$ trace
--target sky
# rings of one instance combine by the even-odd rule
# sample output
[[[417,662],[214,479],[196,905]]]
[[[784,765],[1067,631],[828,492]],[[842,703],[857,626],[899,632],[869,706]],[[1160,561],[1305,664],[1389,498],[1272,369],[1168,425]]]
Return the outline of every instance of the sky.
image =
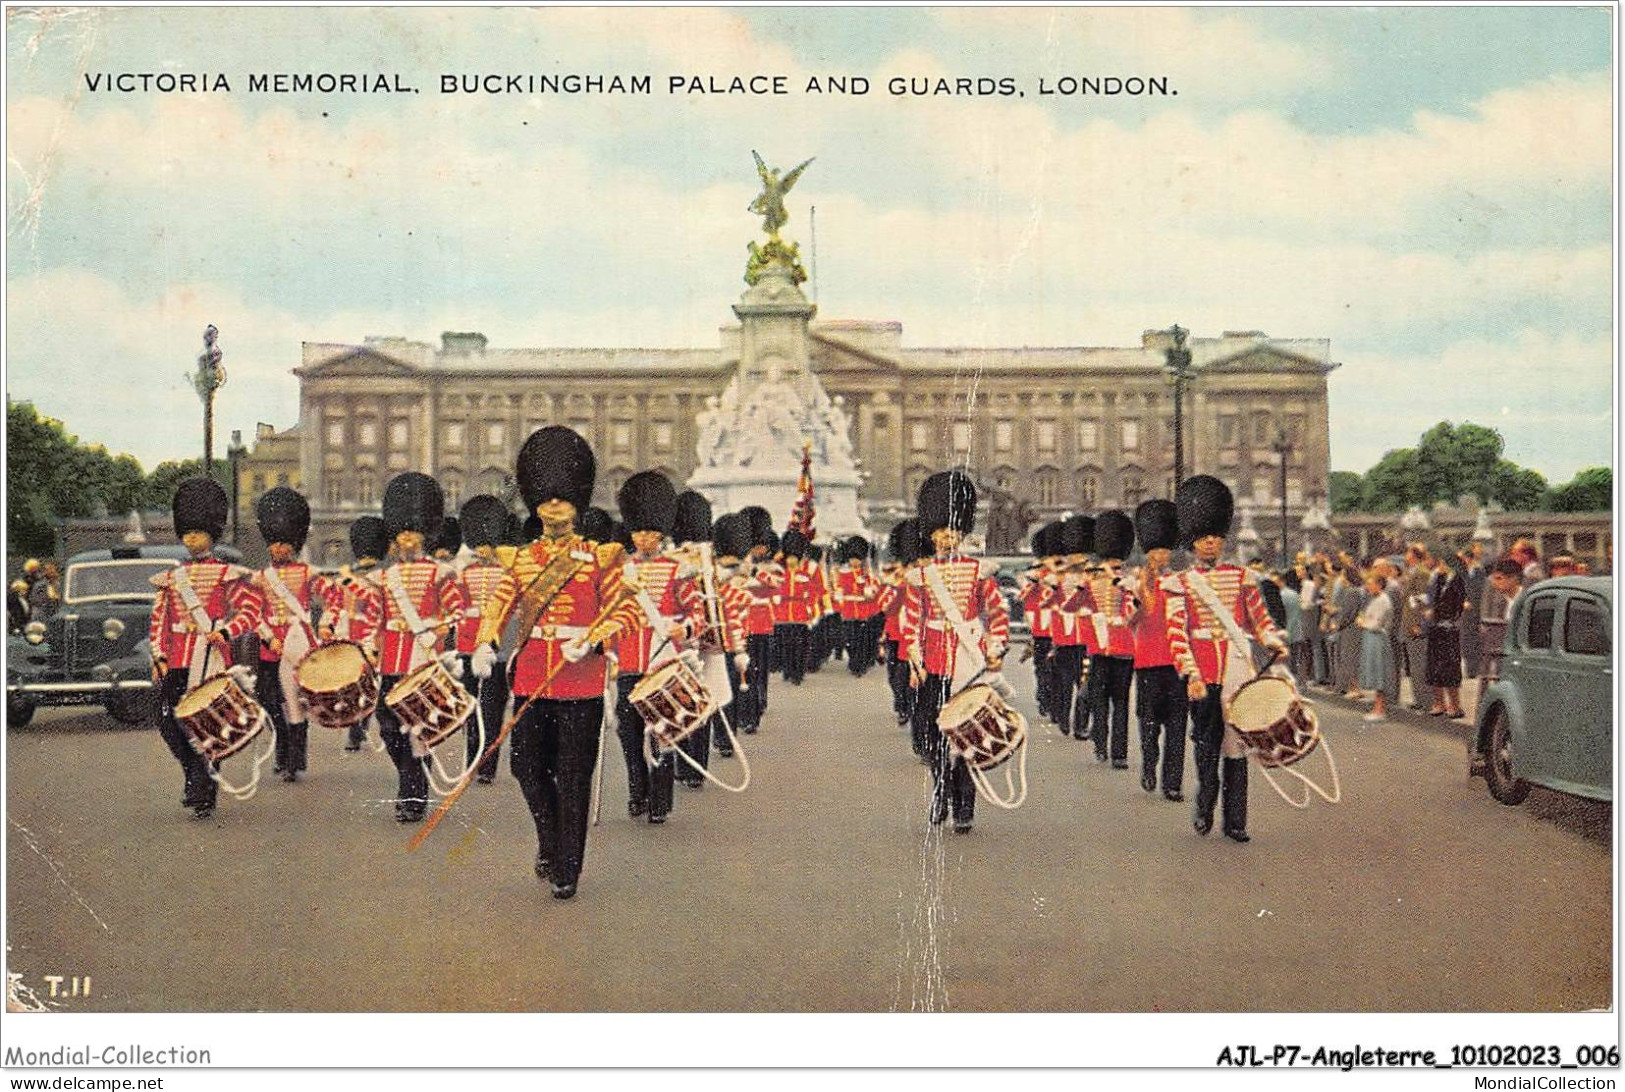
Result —
[[[7,38],[7,393],[65,421],[81,438],[154,464],[198,450],[198,400],[186,381],[208,323],[218,326],[229,379],[217,401],[217,434],[297,421],[299,343],[394,335],[435,342],[443,330],[481,330],[495,346],[714,346],[739,292],[757,185],[750,150],[783,168],[816,157],[790,197],[790,236],[811,256],[810,208],[817,210],[817,293],[822,317],[901,320],[905,345],[1136,345],[1143,330],[1179,323],[1206,337],[1231,328],[1331,340],[1332,468],[1360,471],[1439,420],[1472,420],[1501,430],[1509,457],[1558,481],[1612,459],[1612,10],[1609,8],[486,9],[186,8],[11,12]],[[650,74],[652,95],[441,95],[441,74]],[[418,94],[253,95],[248,75],[263,72],[398,73]],[[84,73],[224,73],[232,91],[189,94],[91,92]],[[1165,75],[1176,96],[1040,96],[1041,79]],[[1009,77],[1022,96],[891,96],[890,78]],[[666,77],[785,74],[791,95],[667,94]],[[810,76],[867,76],[863,96],[804,94]]]

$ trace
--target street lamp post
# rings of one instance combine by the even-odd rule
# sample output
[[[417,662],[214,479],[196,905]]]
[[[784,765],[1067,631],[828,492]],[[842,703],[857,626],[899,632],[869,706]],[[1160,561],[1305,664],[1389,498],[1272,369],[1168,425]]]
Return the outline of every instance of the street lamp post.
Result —
[[[1288,519],[1287,476],[1289,456],[1293,448],[1285,428],[1278,423],[1275,439],[1271,446],[1280,458],[1280,528],[1281,560],[1283,567],[1289,555],[1288,532]]]
[[[204,351],[197,357],[197,371],[188,377],[204,406],[204,450],[203,473],[207,476],[212,476],[213,407],[215,393],[225,382],[226,374],[221,362],[223,354],[217,344],[218,330],[211,323],[204,331]]]
[[[246,449],[242,442],[242,434],[240,430],[233,430],[227,452],[231,476],[232,520],[232,541],[234,545],[239,544],[240,493],[240,462],[246,454]]]
[[[1183,402],[1186,384],[1196,377],[1191,367],[1192,353],[1186,346],[1188,331],[1176,324],[1169,331],[1173,341],[1172,346],[1164,350],[1165,362],[1174,386],[1174,485],[1176,489],[1182,481],[1184,473],[1184,451]]]

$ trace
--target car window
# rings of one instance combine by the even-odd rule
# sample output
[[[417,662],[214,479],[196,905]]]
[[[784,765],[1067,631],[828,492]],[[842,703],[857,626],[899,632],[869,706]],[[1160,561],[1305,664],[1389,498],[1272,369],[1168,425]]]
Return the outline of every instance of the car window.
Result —
[[[1552,641],[1557,601],[1555,596],[1539,596],[1533,599],[1526,614],[1524,647],[1533,650],[1549,650],[1552,646]]]
[[[1566,607],[1564,619],[1564,651],[1576,654],[1606,656],[1611,655],[1611,636],[1607,614],[1597,602],[1579,597],[1570,600]]]
[[[150,577],[171,567],[174,562],[148,559],[82,563],[68,568],[65,593],[65,600],[70,603],[109,597],[154,598],[157,592],[150,582]]]

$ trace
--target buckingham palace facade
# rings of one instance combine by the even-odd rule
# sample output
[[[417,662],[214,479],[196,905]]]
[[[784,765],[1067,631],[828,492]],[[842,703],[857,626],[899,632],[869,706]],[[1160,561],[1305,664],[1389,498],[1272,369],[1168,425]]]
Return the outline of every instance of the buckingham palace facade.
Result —
[[[346,529],[358,514],[377,511],[385,483],[397,472],[420,469],[442,481],[451,508],[479,492],[509,493],[517,448],[531,431],[546,424],[567,424],[590,440],[600,463],[595,503],[609,507],[621,482],[639,469],[660,469],[681,486],[696,466],[696,416],[728,383],[740,360],[741,327],[722,327],[719,347],[710,349],[502,348],[476,333],[444,333],[439,345],[373,336],[358,344],[305,343],[300,367],[300,477],[313,506],[312,557],[322,563],[347,557]],[[905,348],[901,323],[886,321],[814,321],[807,330],[807,358],[820,383],[844,407],[863,480],[859,502],[880,524],[911,510],[918,484],[931,472],[966,461],[979,480],[1037,517],[1135,504],[1172,493],[1174,388],[1164,361],[1169,334],[1150,330],[1135,347]],[[1281,494],[1280,440],[1288,443],[1285,490],[1290,519],[1326,500],[1329,457],[1327,375],[1336,367],[1325,339],[1275,339],[1253,330],[1188,341],[1195,376],[1185,394],[1185,472],[1217,474],[1252,508],[1259,531],[1278,524]]]

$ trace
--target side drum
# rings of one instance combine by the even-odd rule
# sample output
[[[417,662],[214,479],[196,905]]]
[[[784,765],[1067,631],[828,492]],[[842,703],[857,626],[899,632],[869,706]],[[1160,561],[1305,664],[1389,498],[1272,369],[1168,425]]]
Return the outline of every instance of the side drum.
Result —
[[[629,702],[641,715],[647,730],[661,749],[672,749],[705,724],[712,711],[710,694],[702,680],[685,661],[679,659],[670,661],[642,678],[633,688],[628,697]]]
[[[382,700],[395,713],[403,731],[419,740],[424,746],[433,748],[458,731],[475,711],[475,698],[444,669],[438,659],[432,659],[402,678]]]
[[[938,725],[954,755],[961,758],[972,768],[981,771],[994,769],[1012,757],[1025,741],[1028,726],[1021,714],[1008,706],[990,686],[974,685],[967,688],[944,704],[938,715]]]
[[[324,727],[335,729],[347,728],[363,720],[373,712],[378,699],[378,675],[360,646],[352,642],[332,642],[311,651],[295,670],[295,678],[302,698],[312,720]]]
[[[1234,728],[1251,754],[1265,767],[1286,767],[1298,762],[1314,751],[1321,738],[1316,716],[1289,679],[1266,674],[1247,683],[1236,691],[1226,710],[1226,720]]]
[[[222,674],[209,679],[185,694],[177,704],[174,712],[177,721],[188,734],[194,747],[206,761],[218,762],[241,751],[267,726],[268,716],[257,701],[242,689],[230,674]]]

